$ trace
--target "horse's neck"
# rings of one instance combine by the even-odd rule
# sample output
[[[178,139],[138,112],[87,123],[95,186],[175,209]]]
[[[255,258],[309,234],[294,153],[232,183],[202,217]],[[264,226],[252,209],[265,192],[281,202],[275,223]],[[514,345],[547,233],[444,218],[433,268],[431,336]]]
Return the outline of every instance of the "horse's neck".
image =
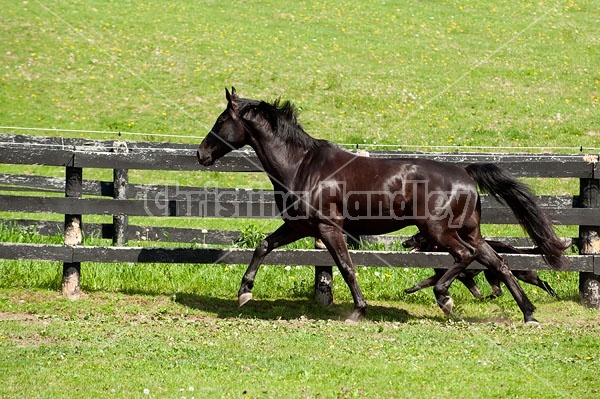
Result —
[[[261,162],[262,166],[274,185],[279,185],[290,188],[298,170],[303,161],[307,151],[303,149],[295,147],[279,138],[275,138],[264,140],[252,140],[251,145]]]

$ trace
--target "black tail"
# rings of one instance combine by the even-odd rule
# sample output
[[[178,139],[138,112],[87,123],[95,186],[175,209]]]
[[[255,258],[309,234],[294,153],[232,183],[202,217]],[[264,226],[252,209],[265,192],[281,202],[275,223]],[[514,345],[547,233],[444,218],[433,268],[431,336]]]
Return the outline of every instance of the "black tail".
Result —
[[[507,172],[493,164],[472,164],[465,168],[467,172],[476,182],[482,192],[490,194],[500,202],[507,205],[512,210],[520,224],[526,231],[540,250],[546,262],[554,269],[567,269],[568,261],[563,254],[564,250],[568,248],[556,235],[548,218],[537,204],[531,192],[527,186],[517,180]]]

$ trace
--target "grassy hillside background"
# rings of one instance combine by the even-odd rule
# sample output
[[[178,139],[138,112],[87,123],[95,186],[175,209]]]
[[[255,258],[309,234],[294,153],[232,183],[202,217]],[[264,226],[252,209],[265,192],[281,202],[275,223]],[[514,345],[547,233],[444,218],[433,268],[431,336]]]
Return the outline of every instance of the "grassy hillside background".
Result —
[[[142,139],[193,142],[203,137],[224,105],[224,88],[233,85],[246,97],[269,100],[280,97],[291,100],[302,110],[301,120],[310,134],[341,143],[371,143],[418,147],[459,145],[546,147],[597,147],[599,124],[598,5],[596,1],[521,2],[508,1],[362,2],[322,1],[311,2],[209,1],[192,2],[10,1],[5,7],[0,35],[3,43],[0,122],[8,126],[149,133]],[[156,137],[151,134],[166,134],[174,137]]]

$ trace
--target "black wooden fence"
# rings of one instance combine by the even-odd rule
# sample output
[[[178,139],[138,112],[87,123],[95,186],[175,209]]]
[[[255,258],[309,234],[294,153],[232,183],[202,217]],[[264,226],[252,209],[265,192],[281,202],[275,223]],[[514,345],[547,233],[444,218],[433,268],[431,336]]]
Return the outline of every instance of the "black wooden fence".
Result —
[[[24,227],[35,226],[37,234],[65,233],[65,245],[36,244],[0,242],[0,259],[25,259],[63,262],[63,292],[70,296],[78,296],[81,262],[139,262],[217,264],[243,264],[249,262],[253,250],[232,247],[232,242],[241,235],[236,231],[220,231],[192,228],[149,227],[129,225],[128,216],[239,218],[277,218],[277,212],[271,191],[252,189],[224,189],[170,185],[132,184],[128,181],[128,170],[166,170],[184,173],[225,172],[262,172],[259,161],[251,150],[235,151],[208,168],[197,165],[196,146],[185,145],[114,141],[94,141],[18,135],[0,135],[0,163],[8,164],[56,166],[64,169],[64,179],[24,174],[0,174],[0,212],[51,213],[66,215],[64,223],[33,220],[4,219],[8,222]],[[600,307],[600,169],[597,155],[472,154],[468,153],[437,154],[388,151],[370,153],[372,157],[416,157],[432,159],[465,166],[477,162],[493,162],[518,177],[553,178],[570,178],[579,180],[580,194],[572,196],[541,196],[537,199],[555,224],[580,226],[578,237],[569,237],[580,249],[580,255],[569,255],[571,271],[580,273],[580,291],[583,302],[589,306]],[[353,250],[352,255],[355,264],[367,266],[448,267],[453,261],[447,254],[392,251],[365,251]],[[332,266],[334,262],[325,250],[286,250],[276,250],[266,258],[268,264]],[[483,197],[483,224],[512,224],[517,223],[509,210],[489,197]],[[540,255],[504,255],[513,270],[548,270]],[[119,246],[129,239],[139,239],[208,244],[201,247],[171,248]],[[113,170],[113,181],[92,181],[84,179],[83,169],[100,168]],[[82,237],[86,233],[113,239],[114,246],[83,246]],[[113,222],[106,224],[86,224],[82,215],[113,215]],[[390,236],[364,237],[368,240],[389,241]]]

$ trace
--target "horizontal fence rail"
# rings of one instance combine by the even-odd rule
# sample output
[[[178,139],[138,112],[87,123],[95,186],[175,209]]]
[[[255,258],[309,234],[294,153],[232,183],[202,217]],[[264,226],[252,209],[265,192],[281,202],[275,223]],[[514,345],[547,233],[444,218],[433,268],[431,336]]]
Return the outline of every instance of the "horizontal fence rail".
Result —
[[[124,214],[132,216],[230,218],[273,219],[278,218],[280,214],[274,202],[236,200],[231,198],[206,196],[195,194],[186,200],[166,198],[158,198],[142,200],[119,200],[96,198],[71,198],[28,196],[0,195],[0,209],[10,212],[49,213],[75,213],[85,215],[107,215]],[[567,197],[538,197],[540,204],[555,224],[572,225],[580,225],[585,224],[600,225],[600,214],[597,210],[590,208],[569,208],[560,205],[572,204],[576,199]],[[511,211],[494,200],[483,197],[482,206],[482,223],[491,224],[514,224],[518,223]]]
[[[211,264],[248,264],[252,256],[254,249],[230,248],[153,248],[139,247],[71,246],[43,244],[0,243],[0,253],[4,259],[39,260],[64,262],[149,263],[188,263]],[[434,264],[439,268],[449,268],[453,262],[452,257],[446,253],[425,252],[365,251],[351,250],[350,253],[356,266],[403,267],[429,267]],[[298,249],[290,250],[280,249],[269,254],[268,264],[281,265],[311,265],[334,266],[333,260],[327,250],[306,250]],[[513,270],[551,270],[538,255],[503,254]],[[600,256],[576,256],[569,256],[570,263],[570,271],[600,273]],[[469,266],[470,269],[484,269],[481,265],[475,263]]]
[[[231,245],[243,237],[243,232],[234,230],[222,230],[193,228],[130,225],[128,229],[127,240],[135,241],[160,242],[173,242],[208,245]],[[64,222],[22,219],[0,219],[0,224],[17,227],[24,232],[45,236],[60,235],[64,234]],[[85,223],[82,228],[85,236],[105,239],[114,239],[114,227],[112,223]],[[382,244],[388,247],[394,244],[399,244],[412,237],[407,235],[392,234],[388,235],[360,235],[361,242],[369,244]],[[503,242],[516,247],[531,247],[534,243],[527,237],[502,237]]]
[[[167,217],[239,218],[262,219],[274,219],[281,216],[274,202],[234,200],[225,196],[221,198],[193,194],[187,199],[158,198],[142,200],[119,200],[96,198],[72,198],[0,195],[0,209],[10,212],[47,213],[75,213],[85,215],[109,215],[124,214],[132,216]],[[560,205],[573,204],[577,198],[567,197],[538,197],[539,203],[544,209],[546,213],[555,224],[572,225],[600,225],[600,212],[592,208],[572,208]],[[511,210],[492,199],[484,197],[482,201],[482,223],[489,224],[519,224]]]
[[[2,163],[13,164],[33,164],[87,168],[200,171],[235,172],[259,172],[264,171],[252,150],[244,149],[233,151],[211,167],[201,167],[198,163],[196,156],[197,145],[193,146],[176,144],[127,143],[127,151],[122,153],[114,152],[115,147],[114,142],[102,141],[87,141],[83,140],[14,135],[3,135],[0,139],[0,159]],[[595,172],[598,177],[598,155],[560,155],[546,154],[538,155],[516,154],[449,154],[379,151],[370,152],[371,157],[390,158],[395,157],[428,159],[465,166],[472,163],[491,162],[507,170],[518,177],[593,178]]]

